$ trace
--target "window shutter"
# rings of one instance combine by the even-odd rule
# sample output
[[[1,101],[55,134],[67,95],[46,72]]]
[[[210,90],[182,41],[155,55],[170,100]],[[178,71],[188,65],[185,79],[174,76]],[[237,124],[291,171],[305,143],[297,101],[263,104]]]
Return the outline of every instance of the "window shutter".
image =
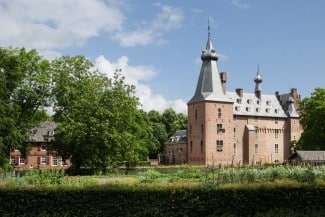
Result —
[[[19,160],[20,160],[18,156],[16,156],[15,159],[15,165],[19,165]]]
[[[41,157],[37,157],[37,164],[40,164],[41,162]]]
[[[25,163],[27,166],[28,162],[28,156],[26,156],[25,159]]]
[[[51,163],[50,162],[50,156],[47,156],[46,161],[47,164]]]

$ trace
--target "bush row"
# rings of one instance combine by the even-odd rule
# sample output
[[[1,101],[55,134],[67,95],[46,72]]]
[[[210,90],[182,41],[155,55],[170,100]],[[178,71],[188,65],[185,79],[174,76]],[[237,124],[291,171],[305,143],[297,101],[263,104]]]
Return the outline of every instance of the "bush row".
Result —
[[[264,216],[260,213],[274,213],[274,210],[285,210],[284,213],[292,212],[294,216],[312,216],[325,216],[325,187],[307,185],[287,186],[272,186],[226,188],[204,187],[149,187],[152,185],[125,186],[118,185],[108,185],[104,186],[99,186],[74,188],[70,187],[56,187],[50,188],[46,187],[34,188],[0,188],[0,210],[1,216],[129,216],[223,216]]]

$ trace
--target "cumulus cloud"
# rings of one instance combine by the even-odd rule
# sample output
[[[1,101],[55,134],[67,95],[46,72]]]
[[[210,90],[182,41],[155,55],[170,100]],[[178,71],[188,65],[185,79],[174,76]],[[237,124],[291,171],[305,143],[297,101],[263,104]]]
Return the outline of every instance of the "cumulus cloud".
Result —
[[[136,86],[135,94],[138,97],[143,109],[146,111],[155,110],[162,112],[168,108],[173,108],[176,112],[181,113],[186,113],[187,109],[186,102],[181,99],[171,100],[167,100],[163,95],[159,94],[153,93],[150,87],[143,82],[153,78],[157,73],[157,72],[154,68],[149,66],[137,65],[133,66],[129,64],[128,57],[124,56],[121,57],[114,62],[109,61],[105,57],[101,55],[95,61],[95,67],[102,73],[106,74],[111,78],[116,69],[121,69],[121,75],[125,77],[125,81]]]
[[[69,46],[80,46],[84,44],[86,40],[92,37],[97,36],[103,31],[111,32],[120,30],[125,18],[121,11],[116,7],[100,0],[82,0],[78,1],[52,0],[47,1],[39,0],[20,1],[20,0],[0,1],[0,29],[2,29],[0,40],[1,46],[14,46],[32,48],[36,48],[40,50],[48,50],[68,47]]]
[[[118,41],[121,46],[130,47],[142,45],[141,46],[152,44],[156,44],[158,45],[166,43],[166,39],[163,36],[163,34],[170,31],[180,27],[183,20],[183,12],[179,8],[175,8],[167,5],[163,5],[159,3],[154,5],[159,8],[160,12],[154,17],[152,22],[142,22],[145,24],[138,26],[136,30],[130,31],[117,31],[112,37],[113,39]]]

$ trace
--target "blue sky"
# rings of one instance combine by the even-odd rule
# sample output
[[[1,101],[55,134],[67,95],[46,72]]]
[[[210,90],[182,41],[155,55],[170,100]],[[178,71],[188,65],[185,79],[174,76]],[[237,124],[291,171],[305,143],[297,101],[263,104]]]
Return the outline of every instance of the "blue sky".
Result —
[[[63,55],[83,55],[90,59],[98,69],[111,76],[116,67],[121,69],[128,82],[136,85],[137,89],[136,93],[145,110],[155,109],[161,111],[171,106],[178,112],[186,112],[186,103],[194,93],[201,64],[200,55],[207,41],[207,24],[210,19],[211,37],[213,44],[220,56],[218,63],[219,71],[228,71],[227,91],[233,91],[239,86],[246,92],[254,92],[254,80],[258,63],[263,80],[262,86],[264,94],[272,94],[276,91],[282,93],[289,92],[291,88],[297,88],[302,97],[310,96],[316,87],[325,87],[325,0],[223,0],[162,0],[158,1],[138,0],[80,0],[76,1],[56,0],[0,0],[0,46],[35,48],[47,58],[51,59]]]

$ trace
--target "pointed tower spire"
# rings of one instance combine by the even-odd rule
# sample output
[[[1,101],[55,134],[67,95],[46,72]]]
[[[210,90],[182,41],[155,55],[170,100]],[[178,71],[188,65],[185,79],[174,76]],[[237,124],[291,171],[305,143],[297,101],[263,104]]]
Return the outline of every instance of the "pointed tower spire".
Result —
[[[254,79],[255,84],[256,82],[255,87],[255,93],[258,98],[261,98],[262,92],[262,84],[261,86],[262,81],[263,81],[261,76],[259,72],[259,65],[258,63],[257,69],[257,73]]]
[[[208,22],[208,38],[205,50],[203,50],[201,56],[202,64],[200,72],[199,78],[194,96],[192,98],[188,103],[191,103],[208,100],[211,101],[228,102],[232,101],[224,94],[220,77],[217,64],[218,56],[216,51],[213,47],[210,37],[210,26]]]

